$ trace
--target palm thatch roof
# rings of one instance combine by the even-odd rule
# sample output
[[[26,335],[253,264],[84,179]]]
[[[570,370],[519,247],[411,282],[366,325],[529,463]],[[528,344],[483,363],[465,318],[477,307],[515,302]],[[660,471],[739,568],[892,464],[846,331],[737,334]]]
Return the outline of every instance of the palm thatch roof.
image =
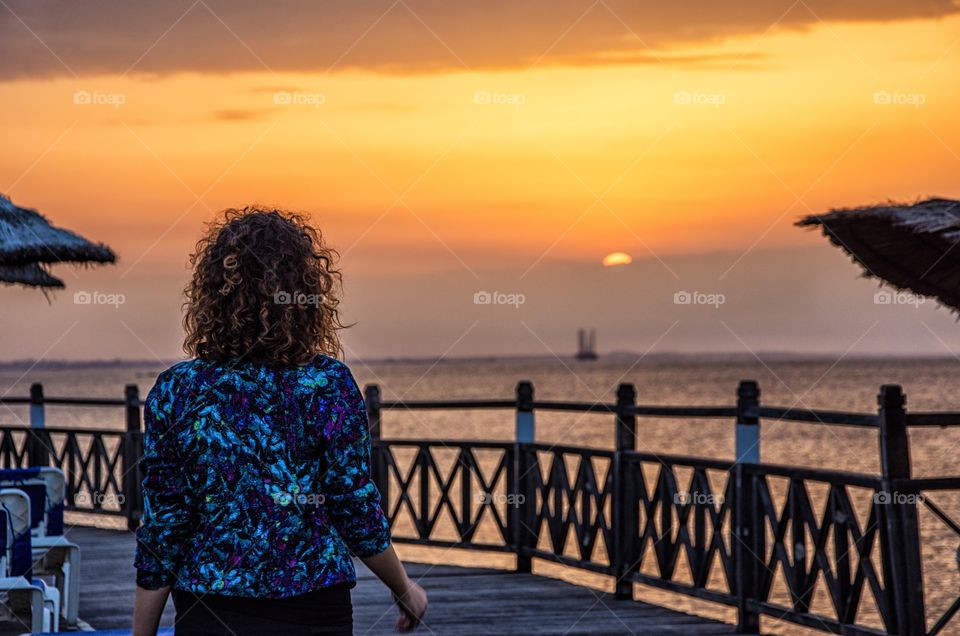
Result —
[[[34,210],[16,206],[7,198],[0,194],[0,265],[25,265],[31,263],[78,262],[85,263],[114,263],[116,258],[114,252],[104,244],[95,244],[72,232],[52,226],[48,220]]]
[[[960,201],[932,198],[910,205],[891,204],[832,210],[828,214],[807,216],[796,223],[800,227],[820,227],[824,236],[851,256],[863,269],[866,276],[879,278],[900,289],[907,289],[919,295],[930,296],[960,312]]]
[[[63,281],[53,276],[41,265],[37,263],[31,263],[23,265],[0,265],[0,282],[30,286],[34,287],[53,288],[64,288]]]

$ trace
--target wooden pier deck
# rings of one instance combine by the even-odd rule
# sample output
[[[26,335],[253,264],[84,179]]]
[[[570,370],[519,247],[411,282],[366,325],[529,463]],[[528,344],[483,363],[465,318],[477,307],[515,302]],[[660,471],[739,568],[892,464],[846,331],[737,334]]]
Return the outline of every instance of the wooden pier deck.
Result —
[[[424,626],[417,632],[427,634],[734,634],[734,626],[640,602],[616,600],[610,595],[545,577],[499,570],[408,563],[408,570],[428,592],[431,603]],[[129,532],[80,527],[68,529],[68,537],[81,546],[83,566],[80,611],[81,619],[96,629],[129,628],[135,577],[132,561],[135,544],[133,535]],[[355,632],[358,636],[391,634],[396,616],[389,593],[362,564],[358,564],[358,584],[353,593]],[[172,626],[174,622],[173,602],[168,602],[161,626]],[[2,633],[24,633],[23,627],[6,624]]]

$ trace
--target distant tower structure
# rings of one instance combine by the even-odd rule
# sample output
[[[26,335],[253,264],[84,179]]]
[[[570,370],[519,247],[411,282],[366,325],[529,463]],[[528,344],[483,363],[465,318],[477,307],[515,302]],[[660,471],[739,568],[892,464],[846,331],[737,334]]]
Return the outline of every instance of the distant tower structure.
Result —
[[[576,359],[581,360],[597,360],[598,356],[596,352],[596,333],[595,329],[586,330],[584,329],[578,329],[578,351],[576,355]]]

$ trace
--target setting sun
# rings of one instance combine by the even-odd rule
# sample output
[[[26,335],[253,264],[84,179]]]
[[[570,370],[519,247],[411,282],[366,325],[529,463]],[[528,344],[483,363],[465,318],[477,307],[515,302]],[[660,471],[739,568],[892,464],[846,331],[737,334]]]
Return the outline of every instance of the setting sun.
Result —
[[[632,263],[633,259],[630,255],[623,252],[612,252],[603,258],[602,262],[603,266],[608,267],[627,265]]]

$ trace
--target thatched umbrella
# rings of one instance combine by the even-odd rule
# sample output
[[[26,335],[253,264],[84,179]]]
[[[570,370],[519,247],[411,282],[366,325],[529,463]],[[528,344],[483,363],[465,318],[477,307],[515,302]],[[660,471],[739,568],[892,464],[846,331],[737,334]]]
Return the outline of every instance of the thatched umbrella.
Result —
[[[0,281],[42,287],[63,287],[63,282],[49,274],[46,269],[46,264],[63,262],[84,263],[113,263],[116,259],[114,252],[107,245],[93,243],[74,233],[51,225],[48,220],[34,210],[19,207],[0,194]]]
[[[21,284],[26,286],[50,288],[64,288],[63,281],[53,276],[48,272],[38,263],[31,263],[24,265],[18,265],[0,266],[0,282],[15,284]]]
[[[919,295],[930,296],[960,312],[960,201],[945,199],[929,199],[912,205],[892,204],[833,210],[826,214],[808,216],[796,223],[800,226],[819,227],[830,241],[841,248],[863,267],[866,276],[879,278],[900,289],[906,288]]]

